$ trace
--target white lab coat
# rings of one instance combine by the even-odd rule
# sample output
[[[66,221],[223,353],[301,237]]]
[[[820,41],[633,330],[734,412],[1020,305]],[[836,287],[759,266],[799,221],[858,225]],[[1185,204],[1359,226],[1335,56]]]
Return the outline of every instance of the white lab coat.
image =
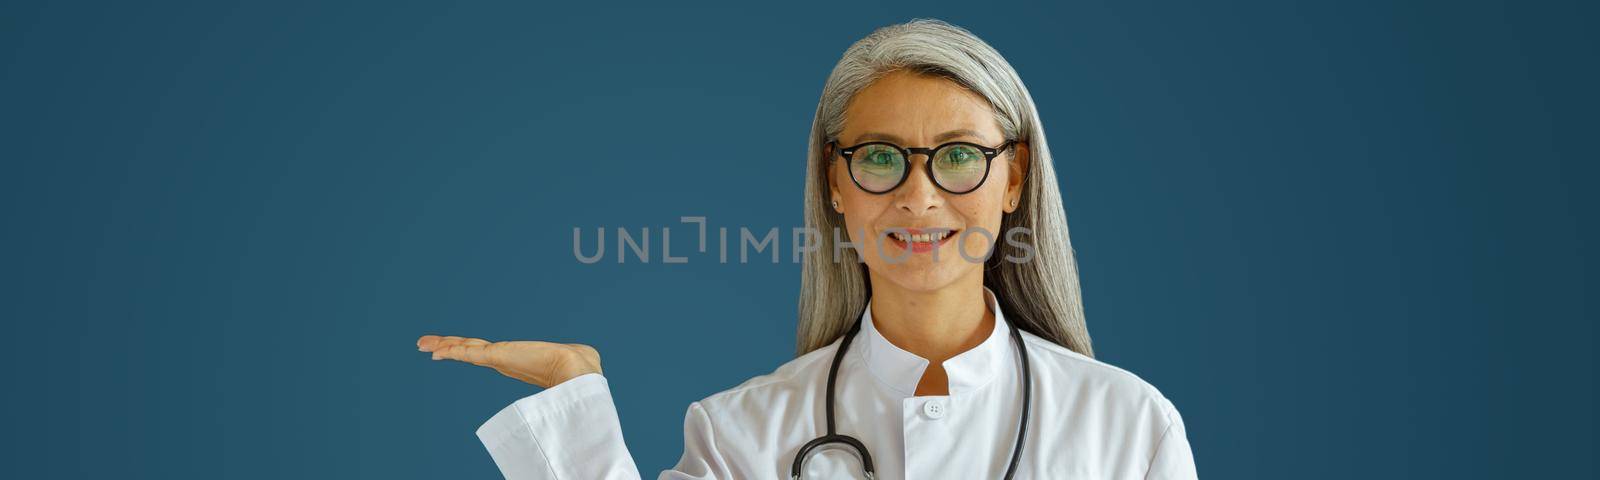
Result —
[[[858,438],[870,450],[879,479],[985,479],[1001,477],[1011,458],[1021,407],[1021,371],[1009,331],[991,292],[986,292],[997,325],[984,343],[943,363],[949,377],[949,396],[913,396],[928,361],[889,343],[873,326],[869,307],[862,327],[841,364],[837,382],[836,416],[838,432]],[[1025,448],[1015,477],[1019,479],[1195,479],[1196,474],[1182,419],[1170,401],[1137,376],[1023,332],[1034,378],[1032,411]],[[797,358],[774,371],[689,405],[685,421],[684,453],[676,466],[660,474],[659,479],[787,479],[798,448],[825,432],[824,392],[828,372],[837,342]],[[641,477],[626,447],[606,378],[589,373],[515,402],[484,423],[476,432],[507,479],[637,479]],[[845,450],[814,455],[806,464],[806,478],[851,478],[859,475],[860,464]]]

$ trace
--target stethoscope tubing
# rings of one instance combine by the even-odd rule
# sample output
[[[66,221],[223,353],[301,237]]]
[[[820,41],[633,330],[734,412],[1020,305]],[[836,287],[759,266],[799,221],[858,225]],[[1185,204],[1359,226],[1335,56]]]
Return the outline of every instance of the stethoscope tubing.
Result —
[[[876,477],[870,454],[863,443],[851,436],[837,434],[835,420],[835,391],[836,377],[844,356],[861,327],[860,319],[846,333],[832,360],[825,391],[826,434],[808,442],[799,449],[791,468],[791,480],[799,480],[804,463],[811,451],[823,445],[834,443],[843,443],[853,448],[860,458],[865,476],[870,480]],[[1018,433],[1011,458],[1004,479],[1011,480],[1014,476],[1026,443],[1026,433],[1031,410],[1031,388],[1032,382],[1031,367],[1024,340],[1019,329],[1008,321],[1011,335],[1018,347],[1018,354],[1023,373],[1023,406],[1019,421]]]

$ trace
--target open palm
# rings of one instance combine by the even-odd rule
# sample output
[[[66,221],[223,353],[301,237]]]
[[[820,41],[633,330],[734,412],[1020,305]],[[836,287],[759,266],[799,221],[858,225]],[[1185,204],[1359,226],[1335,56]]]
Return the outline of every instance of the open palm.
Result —
[[[424,335],[417,340],[418,350],[432,353],[432,360],[454,360],[491,368],[506,376],[545,388],[549,388],[576,377],[590,373],[601,373],[600,357],[597,351],[588,345],[555,343],[538,341],[511,341],[493,342],[481,339],[452,336]]]

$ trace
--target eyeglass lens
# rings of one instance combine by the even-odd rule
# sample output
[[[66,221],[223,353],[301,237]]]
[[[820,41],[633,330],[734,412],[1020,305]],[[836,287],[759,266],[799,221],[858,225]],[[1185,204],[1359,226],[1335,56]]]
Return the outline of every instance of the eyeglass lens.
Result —
[[[962,144],[949,144],[935,151],[929,165],[934,181],[948,191],[964,193],[975,189],[984,180],[988,166],[988,160],[984,153],[975,146]],[[858,148],[851,158],[851,173],[856,183],[865,190],[876,193],[884,193],[896,187],[906,175],[909,168],[909,161],[900,149],[884,144],[870,144]]]

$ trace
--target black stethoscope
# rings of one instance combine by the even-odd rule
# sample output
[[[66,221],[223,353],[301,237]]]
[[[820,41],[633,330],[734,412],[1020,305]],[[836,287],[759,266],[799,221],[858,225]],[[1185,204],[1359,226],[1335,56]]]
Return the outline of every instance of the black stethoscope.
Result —
[[[845,335],[833,358],[827,381],[825,403],[826,415],[826,434],[807,443],[801,447],[794,460],[791,471],[791,480],[800,480],[804,463],[813,451],[824,445],[843,444],[854,450],[861,461],[865,477],[870,480],[875,478],[871,457],[863,443],[853,437],[836,433],[834,418],[834,402],[835,378],[841,362],[853,339],[862,326],[860,318]],[[1017,345],[1024,378],[1022,387],[1023,393],[1023,407],[1019,423],[1017,438],[1008,468],[1003,478],[1009,480],[1013,477],[1025,444],[1025,437],[1031,405],[1031,371],[1025,344],[1017,327],[1007,321],[1013,339]]]

